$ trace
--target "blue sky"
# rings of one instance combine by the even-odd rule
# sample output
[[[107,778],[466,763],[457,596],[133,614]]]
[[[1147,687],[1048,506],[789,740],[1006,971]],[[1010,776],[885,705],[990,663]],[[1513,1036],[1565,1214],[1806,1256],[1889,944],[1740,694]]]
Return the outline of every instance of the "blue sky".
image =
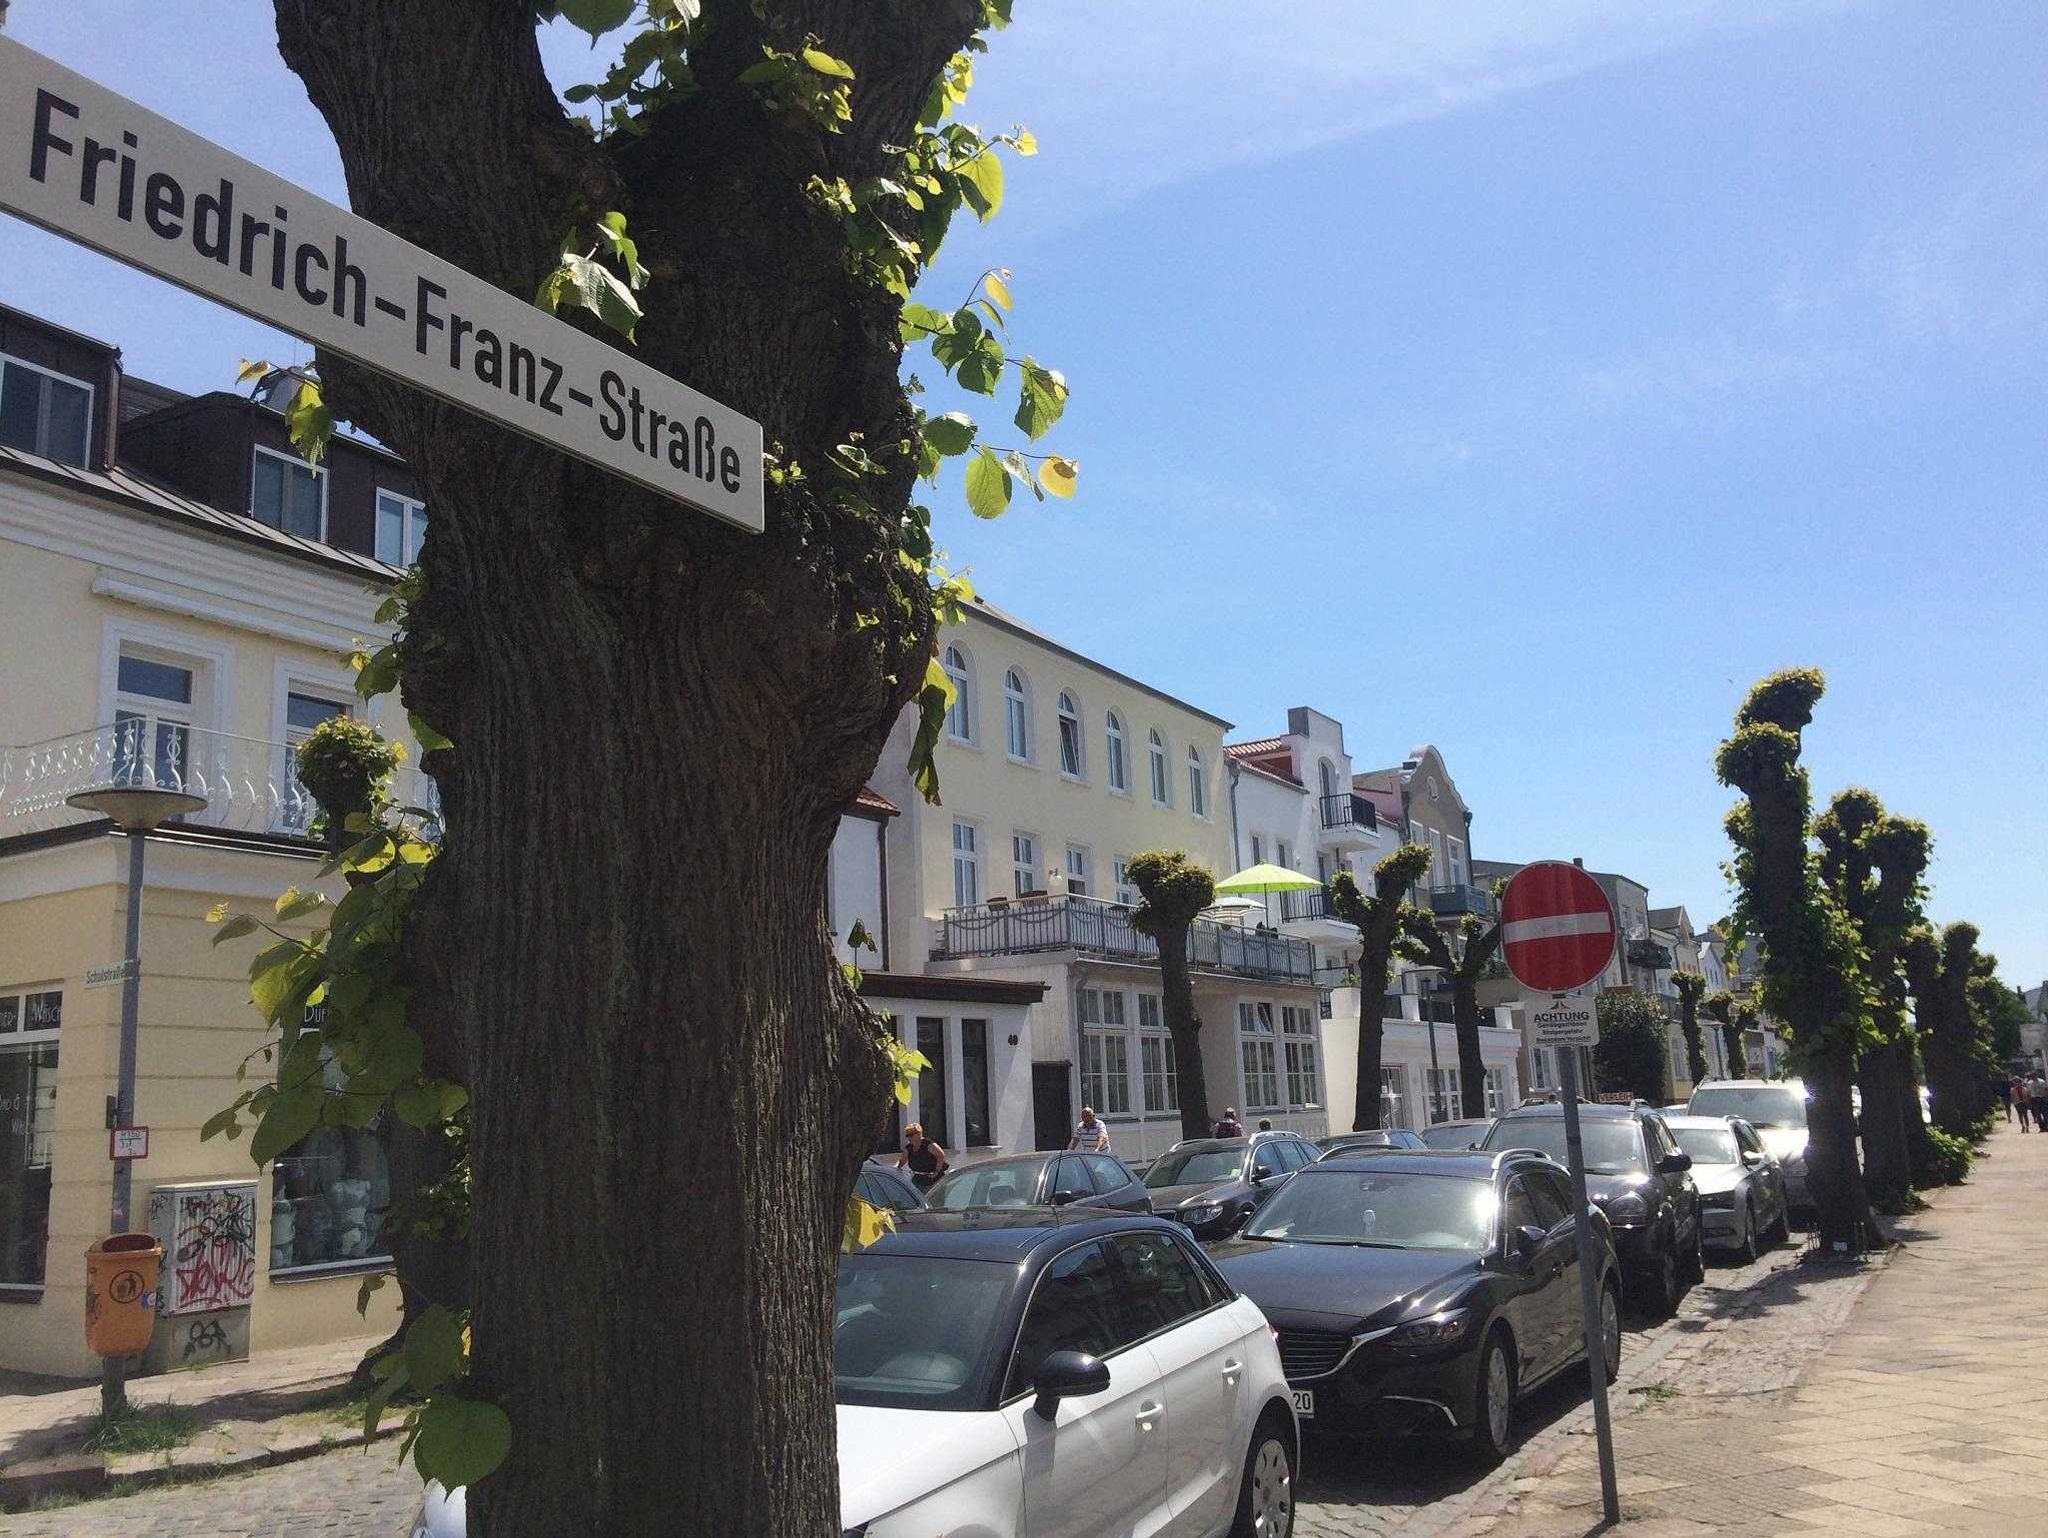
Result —
[[[1977,920],[2013,983],[2048,977],[2048,131],[2048,35],[2035,0],[1494,0],[1300,0],[1235,7],[1147,0],[1026,0],[983,64],[969,116],[989,128],[1028,123],[1043,153],[1011,167],[1008,207],[990,227],[959,227],[929,289],[952,304],[984,266],[1013,267],[1019,342],[1069,375],[1075,400],[1051,443],[1082,461],[1082,495],[982,525],[942,500],[941,538],[989,596],[1078,647],[1264,734],[1301,702],[1340,716],[1362,766],[1435,741],[1475,810],[1474,853],[1498,859],[1573,855],[1632,874],[1703,922],[1725,909],[1721,790],[1710,757],[1749,681],[1778,665],[1817,663],[1831,679],[1807,752],[1818,794],[1858,781],[1934,827],[1933,916]],[[9,33],[282,173],[338,198],[339,167],[323,127],[274,53],[266,4],[15,0]],[[130,369],[191,390],[223,386],[240,356],[292,354],[253,325],[10,222],[0,229],[0,298],[122,343]],[[568,33],[547,39],[558,84],[580,78],[589,53]]]

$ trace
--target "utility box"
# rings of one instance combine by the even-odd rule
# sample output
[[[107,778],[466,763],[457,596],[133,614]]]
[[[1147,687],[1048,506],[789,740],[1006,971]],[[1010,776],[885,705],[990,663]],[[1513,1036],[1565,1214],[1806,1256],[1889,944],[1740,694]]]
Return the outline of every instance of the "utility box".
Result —
[[[217,1179],[156,1185],[147,1203],[148,1227],[164,1249],[164,1271],[155,1309],[163,1322],[143,1362],[144,1371],[155,1372],[248,1359],[251,1308],[257,1271],[257,1182],[252,1179]]]
[[[86,1251],[87,1279],[85,1318],[87,1348],[103,1358],[132,1357],[149,1347],[155,1327],[159,1272],[164,1250],[152,1234],[122,1232],[97,1241]]]

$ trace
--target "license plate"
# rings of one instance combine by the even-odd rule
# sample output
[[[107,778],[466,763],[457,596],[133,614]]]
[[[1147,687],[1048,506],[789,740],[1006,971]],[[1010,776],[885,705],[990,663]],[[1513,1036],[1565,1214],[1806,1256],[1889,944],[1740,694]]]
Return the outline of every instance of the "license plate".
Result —
[[[1315,1414],[1314,1391],[1309,1390],[1292,1389],[1290,1393],[1294,1411],[1300,1419],[1313,1419]]]

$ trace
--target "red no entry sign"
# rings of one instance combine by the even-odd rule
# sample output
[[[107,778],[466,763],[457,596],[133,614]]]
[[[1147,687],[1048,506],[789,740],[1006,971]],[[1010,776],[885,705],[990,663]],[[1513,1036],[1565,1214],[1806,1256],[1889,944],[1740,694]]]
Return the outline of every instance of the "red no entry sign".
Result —
[[[1525,866],[1509,880],[1501,907],[1503,958],[1511,974],[1533,993],[1570,993],[1598,980],[1612,958],[1617,934],[1616,916],[1605,892],[1586,871],[1566,862],[1548,861]]]

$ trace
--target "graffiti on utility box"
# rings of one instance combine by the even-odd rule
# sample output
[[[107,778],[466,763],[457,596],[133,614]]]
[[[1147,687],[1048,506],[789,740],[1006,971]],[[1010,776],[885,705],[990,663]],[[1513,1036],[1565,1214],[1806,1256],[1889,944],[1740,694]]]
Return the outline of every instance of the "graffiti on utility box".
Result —
[[[151,1193],[148,1225],[166,1249],[158,1309],[165,1315],[183,1315],[249,1306],[252,1300],[256,1275],[256,1206],[254,1182],[223,1182],[161,1187]]]

